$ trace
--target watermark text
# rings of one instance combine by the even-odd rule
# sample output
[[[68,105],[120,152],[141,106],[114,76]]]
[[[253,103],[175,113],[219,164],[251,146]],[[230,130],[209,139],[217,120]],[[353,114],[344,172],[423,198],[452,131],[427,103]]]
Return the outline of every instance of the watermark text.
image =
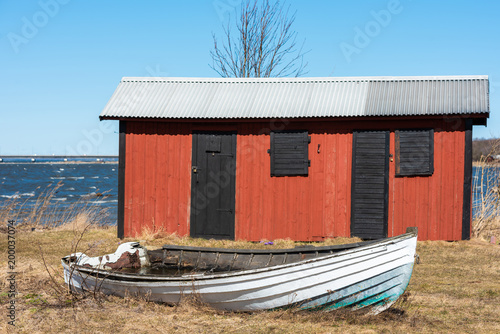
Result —
[[[8,243],[7,252],[8,256],[7,269],[7,290],[9,301],[6,307],[7,309],[7,323],[12,326],[15,326],[16,316],[16,296],[17,292],[16,277],[16,273],[15,269],[16,265],[16,230],[14,224],[14,220],[9,220],[7,225],[8,229],[7,238]]]
[[[49,24],[50,20],[54,18],[59,12],[62,5],[68,4],[71,0],[40,0],[38,3],[40,9],[28,17],[24,16],[21,19],[21,27],[19,33],[13,32],[9,32],[6,37],[7,37],[13,50],[16,54],[20,52],[20,47],[27,44],[38,35],[39,31]]]
[[[398,15],[403,11],[403,7],[399,0],[389,0],[385,9],[382,9],[378,11],[370,11],[371,20],[365,23],[364,27],[355,26],[353,29],[355,33],[352,43],[342,42],[339,46],[346,61],[350,63],[354,54],[360,54],[362,50],[369,46],[373,39],[377,37],[382,31],[385,28],[390,24],[394,16]]]

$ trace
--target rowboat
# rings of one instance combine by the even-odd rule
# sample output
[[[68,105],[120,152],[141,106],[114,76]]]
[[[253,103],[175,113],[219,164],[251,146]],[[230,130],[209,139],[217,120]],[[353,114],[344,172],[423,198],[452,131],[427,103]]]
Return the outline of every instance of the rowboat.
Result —
[[[99,291],[105,294],[121,296],[131,295],[146,296],[149,300],[174,304],[180,302],[184,296],[194,295],[215,308],[233,311],[254,311],[290,307],[328,310],[340,308],[358,309],[369,307],[369,313],[376,314],[388,308],[402,295],[410,281],[416,252],[417,228],[408,228],[405,234],[375,241],[368,241],[351,244],[319,247],[310,246],[287,249],[264,250],[258,249],[222,249],[166,245],[157,250],[148,250],[136,242],[125,243],[119,246],[115,253],[92,258],[78,252],[62,258],[65,281],[73,291]]]

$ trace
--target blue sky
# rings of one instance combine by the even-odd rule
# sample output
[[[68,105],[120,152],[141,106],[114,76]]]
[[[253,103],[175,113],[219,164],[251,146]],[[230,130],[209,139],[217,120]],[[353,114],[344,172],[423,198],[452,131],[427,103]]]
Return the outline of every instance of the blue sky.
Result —
[[[240,4],[241,0],[141,1],[111,0],[107,1],[49,0],[32,1],[0,0],[0,155],[15,154],[118,154],[117,121],[99,121],[98,116],[123,76],[218,77],[217,73],[209,67],[213,33],[222,37],[222,27]],[[499,21],[500,5],[499,1],[459,1],[390,0],[352,1],[313,0],[309,1],[289,0],[292,10],[296,10],[295,29],[300,40],[305,39],[309,76],[490,75],[490,104],[491,114],[487,127],[474,127],[474,138],[500,137],[500,117],[497,112],[500,101],[500,25]],[[369,31],[370,36],[360,37],[359,31]]]

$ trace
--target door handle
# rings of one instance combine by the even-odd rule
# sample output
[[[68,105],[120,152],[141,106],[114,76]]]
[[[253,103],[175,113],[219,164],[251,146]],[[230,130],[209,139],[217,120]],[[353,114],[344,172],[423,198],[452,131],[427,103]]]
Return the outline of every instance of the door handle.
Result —
[[[198,171],[201,170],[196,166],[192,166],[192,171],[195,175],[196,173],[196,183],[200,182],[199,181]]]

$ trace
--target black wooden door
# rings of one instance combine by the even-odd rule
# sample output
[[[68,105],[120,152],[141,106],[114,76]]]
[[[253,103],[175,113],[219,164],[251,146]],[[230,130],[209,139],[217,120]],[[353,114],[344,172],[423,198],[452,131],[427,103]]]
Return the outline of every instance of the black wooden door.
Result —
[[[211,133],[193,133],[192,162],[191,211],[190,235],[196,237],[220,239],[234,239],[235,203],[235,181],[236,159],[236,133],[229,133],[215,132]]]
[[[363,239],[377,239],[387,237],[388,209],[389,142],[389,131],[359,131],[353,134],[352,182],[351,189],[351,235],[359,237]]]

